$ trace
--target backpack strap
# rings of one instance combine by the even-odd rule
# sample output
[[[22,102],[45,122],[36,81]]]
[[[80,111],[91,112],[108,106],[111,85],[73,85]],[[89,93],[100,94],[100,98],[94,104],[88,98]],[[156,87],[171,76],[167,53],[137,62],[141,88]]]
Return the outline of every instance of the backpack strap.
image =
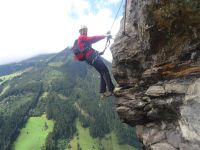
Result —
[[[81,40],[82,43],[83,41],[85,49],[79,51],[82,53],[83,53],[83,54],[85,58],[85,54],[87,53],[87,51],[91,49],[94,50],[91,46],[91,44],[89,42]],[[77,42],[78,44],[78,39]]]
[[[84,44],[85,49],[81,50],[80,49],[78,45],[78,40],[77,38],[74,42],[74,44],[72,48],[71,49],[73,52],[75,56],[75,60],[76,59],[80,61],[84,61],[85,60],[85,56],[88,50],[91,49],[92,49],[91,46],[92,45],[87,42],[81,41],[85,43]]]
[[[84,45],[85,49],[81,51],[83,51],[84,52],[90,49],[92,49],[91,44],[89,42],[82,40],[80,41],[84,43]]]

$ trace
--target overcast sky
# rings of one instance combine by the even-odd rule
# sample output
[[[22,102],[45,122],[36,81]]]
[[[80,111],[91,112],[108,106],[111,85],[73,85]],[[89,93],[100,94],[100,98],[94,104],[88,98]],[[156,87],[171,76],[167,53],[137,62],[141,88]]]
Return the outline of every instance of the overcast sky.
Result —
[[[105,35],[108,30],[110,30],[112,24],[114,20],[116,14],[122,0],[0,0],[0,64],[10,63],[34,56],[40,54],[56,52],[62,51],[65,48],[72,45],[74,40],[79,36],[78,30],[81,24],[87,25],[89,29],[88,36],[97,35]],[[112,30],[112,34],[116,34],[119,29],[119,22],[120,22],[123,10],[123,6],[117,20],[114,25]],[[100,51],[104,49],[105,44],[106,40],[103,40],[92,46]],[[104,55],[104,57],[109,60],[113,60],[109,48]]]

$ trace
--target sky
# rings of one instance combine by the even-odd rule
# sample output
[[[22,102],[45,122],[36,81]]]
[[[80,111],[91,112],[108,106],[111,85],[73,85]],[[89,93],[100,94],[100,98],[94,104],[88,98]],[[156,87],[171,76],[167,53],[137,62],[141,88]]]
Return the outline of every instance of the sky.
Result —
[[[0,0],[0,64],[5,64],[19,61],[25,59],[41,54],[60,52],[67,47],[72,46],[74,41],[79,35],[78,30],[81,25],[88,25],[88,36],[100,35],[104,35],[110,30],[114,20],[116,14],[122,1],[120,0]],[[122,19],[123,5],[116,21],[113,26],[111,33],[114,35],[116,35],[119,29],[120,23],[121,17]],[[106,40],[102,40],[92,46],[99,51],[103,50],[105,46]],[[112,56],[108,48],[103,56],[103,57],[112,62]]]

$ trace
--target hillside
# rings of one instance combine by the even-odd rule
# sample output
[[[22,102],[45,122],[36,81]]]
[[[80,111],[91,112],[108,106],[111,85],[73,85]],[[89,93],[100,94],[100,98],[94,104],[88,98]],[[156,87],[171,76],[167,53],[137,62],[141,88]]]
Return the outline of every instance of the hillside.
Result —
[[[21,145],[18,141],[25,141],[20,139],[33,137],[38,135],[34,133],[45,135],[42,138],[44,142],[40,144],[42,150],[58,150],[66,149],[68,145],[78,131],[76,127],[76,120],[79,118],[83,128],[89,129],[90,136],[94,139],[103,139],[108,134],[114,132],[117,136],[118,142],[115,144],[126,144],[137,147],[138,145],[135,135],[135,130],[127,126],[122,125],[115,111],[114,103],[115,99],[113,98],[107,100],[109,101],[100,101],[100,96],[98,93],[98,83],[99,81],[97,72],[90,66],[82,62],[74,61],[72,54],[68,49],[66,49],[57,54],[44,55],[36,57],[17,63],[0,66],[0,149],[5,150],[14,149]],[[33,127],[38,132],[31,130],[31,126],[37,125],[33,121],[34,119],[39,120],[38,127]],[[27,141],[26,144],[33,144],[34,142]],[[48,123],[46,123],[53,120],[53,125]],[[46,130],[50,128],[51,130]]]

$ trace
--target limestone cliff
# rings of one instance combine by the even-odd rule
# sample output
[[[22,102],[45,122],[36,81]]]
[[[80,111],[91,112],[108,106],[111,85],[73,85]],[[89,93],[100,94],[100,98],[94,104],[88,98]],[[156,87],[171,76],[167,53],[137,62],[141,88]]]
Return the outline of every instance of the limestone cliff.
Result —
[[[124,30],[123,22],[125,18],[122,19],[120,30],[111,49],[113,56],[113,73],[116,80],[123,89],[115,94],[118,99],[116,107],[120,117],[124,122],[136,127],[137,135],[143,144],[145,149],[156,150],[200,150],[200,61],[200,0],[194,0],[128,0],[126,11],[126,19],[125,32],[127,35],[121,34]]]

